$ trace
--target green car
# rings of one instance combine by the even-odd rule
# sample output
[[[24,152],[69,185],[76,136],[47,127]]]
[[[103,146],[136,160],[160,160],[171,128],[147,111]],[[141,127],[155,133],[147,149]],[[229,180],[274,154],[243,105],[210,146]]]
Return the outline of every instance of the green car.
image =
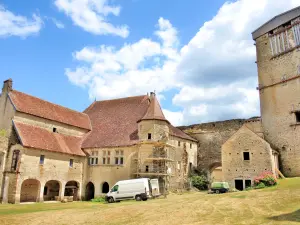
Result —
[[[213,193],[217,193],[217,194],[221,193],[225,193],[229,191],[229,184],[226,182],[213,182],[211,185],[211,190]]]

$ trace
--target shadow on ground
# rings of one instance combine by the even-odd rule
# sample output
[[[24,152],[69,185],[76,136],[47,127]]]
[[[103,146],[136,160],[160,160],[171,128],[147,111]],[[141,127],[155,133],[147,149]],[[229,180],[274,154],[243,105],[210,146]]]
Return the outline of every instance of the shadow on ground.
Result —
[[[269,217],[269,219],[277,221],[285,221],[300,222],[300,209],[297,210],[291,213],[283,214],[277,216]]]

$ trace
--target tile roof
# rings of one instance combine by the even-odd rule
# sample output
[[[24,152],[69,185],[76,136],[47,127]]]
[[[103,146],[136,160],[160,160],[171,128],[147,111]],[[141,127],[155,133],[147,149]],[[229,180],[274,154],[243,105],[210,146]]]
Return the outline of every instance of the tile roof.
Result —
[[[28,147],[36,149],[46,150],[50,151],[63,153],[72,155],[85,156],[85,153],[82,151],[81,146],[83,138],[74,136],[69,136],[57,133],[51,132],[45,129],[38,127],[22,123],[17,121],[13,121],[14,127],[20,139],[21,143],[24,147]]]
[[[142,119],[155,119],[167,121],[163,114],[160,105],[154,96],[154,101],[149,103],[149,98],[147,95],[139,96],[103,101],[96,101],[83,112],[89,115],[92,125],[92,130],[83,143],[82,148],[92,148],[125,146],[129,146],[138,143],[139,139],[138,134],[138,122]],[[178,137],[189,140],[196,141],[196,140],[192,138],[179,129],[169,125],[171,134]]]
[[[150,98],[151,100],[148,108],[146,113],[142,118],[141,120],[160,120],[167,121],[169,123],[166,119],[161,108],[159,103],[154,93],[152,98],[151,96]]]
[[[82,147],[85,148],[108,147],[125,146],[136,144],[138,141],[138,126],[137,122],[144,116],[147,111],[149,104],[148,95],[144,95],[142,96],[138,96],[111,100],[99,101],[94,102],[91,106],[87,108],[84,112],[89,115],[92,125],[92,130],[83,143]]]
[[[193,141],[198,142],[197,140],[191,137],[184,132],[178,128],[175,127],[171,125],[169,125],[170,133],[172,135],[176,137]]]
[[[79,112],[54,104],[24,93],[13,90],[13,91],[9,92],[9,96],[13,104],[17,111],[25,113],[43,118],[55,121],[66,124],[85,129],[90,130],[91,126],[89,118],[86,114]]]

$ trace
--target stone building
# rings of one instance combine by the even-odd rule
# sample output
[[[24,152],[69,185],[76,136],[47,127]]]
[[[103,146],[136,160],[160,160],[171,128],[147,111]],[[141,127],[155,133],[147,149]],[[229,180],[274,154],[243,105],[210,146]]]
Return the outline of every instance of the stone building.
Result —
[[[90,199],[103,193],[107,193],[114,183],[120,180],[138,177],[145,177],[158,178],[162,192],[174,188],[183,188],[190,171],[197,163],[197,141],[170,124],[164,116],[154,93],[148,95],[105,101],[95,101],[83,114],[12,89],[12,79],[4,82],[0,100],[0,199],[4,202],[15,203],[31,201],[41,201],[68,199],[73,200]]]
[[[300,54],[299,50],[300,44],[300,6],[287,12],[280,14],[264,24],[251,34],[255,42],[257,53],[257,59],[258,75],[261,115],[263,131],[265,139],[275,149],[280,153],[281,170],[287,176],[300,176],[300,106]]]

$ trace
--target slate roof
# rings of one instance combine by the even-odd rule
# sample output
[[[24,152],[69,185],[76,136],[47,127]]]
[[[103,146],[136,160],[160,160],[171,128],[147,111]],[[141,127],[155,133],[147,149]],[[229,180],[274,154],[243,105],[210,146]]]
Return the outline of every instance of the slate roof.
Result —
[[[91,129],[91,126],[89,118],[86,114],[69,109],[62,106],[51,103],[30,95],[14,90],[9,92],[9,96],[14,106],[17,111],[25,113],[58,122],[89,130]]]
[[[100,101],[96,101],[92,104],[84,111],[90,118],[92,125],[92,130],[84,141],[82,147],[83,148],[100,148],[107,147],[128,146],[136,144],[139,140],[138,133],[138,121],[151,119],[163,120],[167,121],[155,96],[150,103],[148,95],[142,95],[144,96],[139,96],[110,100]],[[169,124],[171,135],[173,135],[184,139],[196,141],[195,140],[177,128],[176,128]]]
[[[30,148],[46,150],[54,152],[58,152],[72,155],[85,156],[85,154],[81,148],[83,137],[69,136],[57,133],[52,132],[42,128],[22,123],[17,121],[13,121],[14,127],[22,145]]]

